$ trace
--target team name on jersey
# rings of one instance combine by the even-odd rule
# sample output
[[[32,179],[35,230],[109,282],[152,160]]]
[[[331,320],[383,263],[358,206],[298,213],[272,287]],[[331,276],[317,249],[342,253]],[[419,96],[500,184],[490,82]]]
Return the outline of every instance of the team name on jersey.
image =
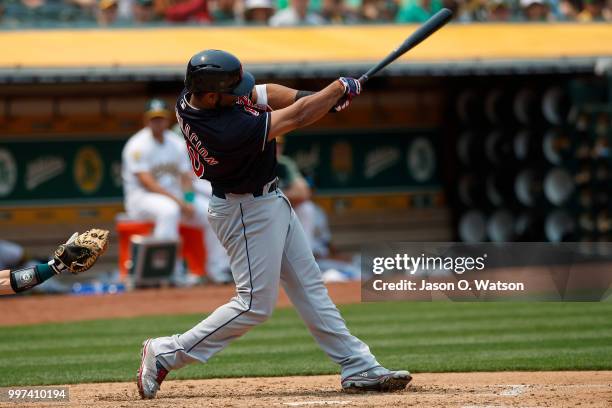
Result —
[[[242,96],[237,99],[236,103],[243,106],[244,110],[248,112],[254,116],[259,116],[260,112],[258,108],[251,100],[248,96]]]
[[[198,178],[201,178],[204,173],[204,167],[200,159],[202,159],[207,165],[214,165],[219,164],[217,160],[209,154],[208,150],[202,145],[202,142],[197,134],[191,130],[190,125],[184,122],[178,111],[176,111],[177,121],[187,143],[188,152],[191,160],[193,170]]]

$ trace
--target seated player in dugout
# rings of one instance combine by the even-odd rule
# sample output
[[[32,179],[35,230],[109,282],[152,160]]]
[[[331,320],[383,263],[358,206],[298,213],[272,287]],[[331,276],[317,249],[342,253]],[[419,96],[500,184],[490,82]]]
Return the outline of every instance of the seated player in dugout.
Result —
[[[181,334],[145,339],[136,381],[141,398],[154,398],[168,373],[195,362],[206,362],[233,341],[269,318],[276,304],[281,284],[320,347],[341,367],[341,387],[348,392],[371,391],[395,391],[404,389],[411,380],[410,372],[389,370],[379,363],[366,344],[350,333],[340,313],[329,296],[302,227],[288,199],[278,187],[275,138],[314,123],[331,110],[343,110],[361,91],[361,83],[355,78],[340,77],[318,92],[299,91],[276,84],[255,85],[255,78],[243,69],[239,60],[230,53],[219,50],[206,50],[194,55],[188,62],[184,89],[178,97],[175,109],[196,176],[212,182],[212,196],[208,214],[211,225],[227,252],[236,286],[236,295],[192,328]]]
[[[193,176],[184,141],[181,140],[169,129],[173,115],[164,101],[160,99],[151,99],[146,105],[144,116],[145,127],[129,138],[123,149],[122,156],[122,173],[125,209],[129,217],[135,219],[152,219],[155,223],[153,238],[179,241],[179,223],[184,222],[193,225],[200,225],[206,232],[208,222],[207,213],[208,203],[200,196],[194,193]],[[194,284],[199,281],[198,276],[180,274],[181,263],[177,262],[175,277],[177,283]],[[217,247],[221,247],[222,253],[208,258],[216,259],[225,255],[222,246],[217,242]],[[205,241],[209,253],[216,254],[215,250],[209,250],[208,237]]]

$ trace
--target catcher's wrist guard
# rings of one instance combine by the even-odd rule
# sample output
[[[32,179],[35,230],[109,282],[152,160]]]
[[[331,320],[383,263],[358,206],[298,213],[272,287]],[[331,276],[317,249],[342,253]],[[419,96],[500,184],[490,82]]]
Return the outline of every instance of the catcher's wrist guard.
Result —
[[[16,293],[22,292],[40,284],[52,277],[55,273],[50,267],[50,265],[44,264],[16,270],[10,272],[10,283],[13,290]]]

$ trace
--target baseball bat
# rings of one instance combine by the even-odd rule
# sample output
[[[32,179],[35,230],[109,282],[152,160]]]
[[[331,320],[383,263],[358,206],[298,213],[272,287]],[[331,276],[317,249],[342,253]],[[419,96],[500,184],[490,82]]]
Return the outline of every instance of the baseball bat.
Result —
[[[404,41],[399,47],[394,50],[382,60],[370,69],[359,78],[359,81],[363,84],[368,81],[369,78],[373,76],[392,62],[420,43],[450,21],[453,12],[448,9],[443,8],[425,22]]]

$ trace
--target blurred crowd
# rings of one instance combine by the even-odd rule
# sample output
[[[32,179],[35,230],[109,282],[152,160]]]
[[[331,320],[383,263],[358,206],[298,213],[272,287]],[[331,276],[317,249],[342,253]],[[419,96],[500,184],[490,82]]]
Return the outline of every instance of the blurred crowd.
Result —
[[[120,26],[164,24],[265,25],[276,26],[370,23],[419,23],[425,20],[443,7],[449,8],[455,12],[455,19],[460,22],[551,21],[575,21],[582,22],[603,21],[612,22],[612,0],[0,0],[0,28],[71,26]]]

